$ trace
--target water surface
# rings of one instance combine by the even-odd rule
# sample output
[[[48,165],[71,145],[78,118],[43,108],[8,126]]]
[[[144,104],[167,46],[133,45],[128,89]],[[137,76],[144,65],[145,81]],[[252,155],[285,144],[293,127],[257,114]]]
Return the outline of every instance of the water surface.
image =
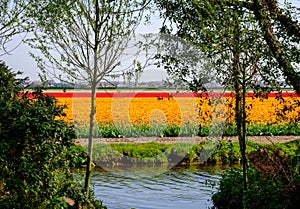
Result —
[[[103,200],[103,204],[107,206],[110,209],[163,209],[206,209],[212,206],[211,198],[212,194],[216,192],[221,173],[224,168],[220,167],[207,167],[203,166],[167,168],[162,166],[156,167],[148,167],[144,167],[107,169],[106,171],[102,170],[95,170],[92,174],[92,184],[94,188],[96,199]]]

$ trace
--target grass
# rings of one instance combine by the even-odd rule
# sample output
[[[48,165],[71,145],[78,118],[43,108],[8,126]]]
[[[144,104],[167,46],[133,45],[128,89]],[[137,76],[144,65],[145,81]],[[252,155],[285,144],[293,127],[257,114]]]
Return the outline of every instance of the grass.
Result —
[[[180,143],[170,144],[162,144],[151,142],[152,143],[133,144],[129,143],[115,144],[95,144],[93,152],[94,153],[93,158],[95,163],[100,166],[105,165],[133,165],[140,164],[145,165],[168,164],[172,165],[181,164],[197,164],[202,163],[211,164],[215,164],[219,163],[224,164],[235,164],[239,163],[240,159],[239,146],[238,142],[228,142],[222,141],[218,143],[209,140],[205,140],[199,144]],[[276,146],[284,153],[288,154],[290,156],[300,156],[300,140],[290,142],[267,145],[258,144],[253,142],[248,142],[247,147],[247,152],[248,154],[257,150],[262,146]],[[88,149],[85,146],[84,149]]]
[[[163,137],[192,136],[207,136],[212,133],[212,129],[216,129],[218,135],[229,136],[237,136],[237,131],[236,126],[232,125],[228,125],[220,128],[204,126],[200,127],[190,124],[183,124],[182,126],[170,125],[152,124],[151,126],[143,124],[139,125],[118,124],[110,123],[101,123],[96,125],[95,132],[95,138],[112,138],[135,137],[142,137],[144,136],[149,137],[154,136]],[[296,124],[280,125],[260,125],[257,124],[253,125],[247,125],[247,136],[276,136],[291,135],[300,136],[300,125]],[[78,138],[87,138],[89,135],[89,127],[85,125],[77,125]]]

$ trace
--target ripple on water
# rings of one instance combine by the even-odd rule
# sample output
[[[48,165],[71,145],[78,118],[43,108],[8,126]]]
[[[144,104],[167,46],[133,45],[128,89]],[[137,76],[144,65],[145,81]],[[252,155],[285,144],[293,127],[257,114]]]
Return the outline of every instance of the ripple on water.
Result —
[[[212,194],[216,191],[216,184],[218,183],[220,176],[220,169],[217,172],[198,167],[192,169],[188,168],[179,168],[167,170],[164,172],[160,172],[160,167],[151,167],[150,170],[153,171],[149,173],[149,167],[139,167],[137,168],[123,170],[99,171],[94,171],[91,176],[96,198],[103,200],[103,203],[110,209],[129,209],[133,208],[138,209],[183,209],[201,209],[208,208],[212,206],[210,199]]]

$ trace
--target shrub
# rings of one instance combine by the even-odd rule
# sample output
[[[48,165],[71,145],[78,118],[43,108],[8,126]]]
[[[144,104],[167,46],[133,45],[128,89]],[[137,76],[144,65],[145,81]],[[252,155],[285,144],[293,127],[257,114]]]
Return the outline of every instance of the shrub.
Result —
[[[82,159],[82,150],[75,149],[72,140],[75,136],[75,132],[73,126],[61,120],[55,119],[62,116],[64,107],[57,105],[56,100],[52,97],[46,96],[38,89],[32,93],[26,92],[21,85],[26,79],[18,79],[14,78],[21,73],[14,73],[0,62],[0,166],[0,204],[2,208],[67,208],[68,206],[63,196],[75,199],[79,201],[87,202],[90,200],[85,200],[82,190],[77,183],[73,181],[73,175],[70,169],[72,166],[80,163]],[[76,196],[70,191],[77,190]]]
[[[248,187],[246,191],[243,191],[242,171],[238,169],[232,169],[224,173],[220,182],[220,186],[218,191],[212,198],[215,207],[220,209],[235,208],[244,208],[253,209],[257,208],[266,209],[274,209],[285,208],[289,209],[298,208],[300,201],[300,187],[299,162],[294,160],[281,152],[282,150],[272,147],[257,147],[259,148],[248,156],[251,166],[248,170]]]
[[[219,209],[236,208],[236,209],[243,208],[242,201],[243,195],[242,190],[243,192],[243,181],[242,174],[241,170],[234,169],[230,169],[230,170],[224,173],[220,182],[220,185],[217,193],[212,196],[212,200],[214,204],[215,207]]]

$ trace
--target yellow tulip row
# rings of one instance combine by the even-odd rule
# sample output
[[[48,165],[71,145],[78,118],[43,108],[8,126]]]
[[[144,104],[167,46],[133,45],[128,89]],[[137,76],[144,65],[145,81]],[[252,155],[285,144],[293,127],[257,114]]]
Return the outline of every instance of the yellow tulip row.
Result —
[[[107,122],[137,124],[144,124],[159,123],[180,125],[183,124],[205,124],[212,121],[225,121],[228,123],[234,123],[234,114],[235,102],[233,98],[228,97],[221,99],[214,99],[210,101],[206,98],[176,98],[160,100],[156,98],[96,98],[96,114],[95,118],[97,122]],[[287,97],[280,100],[273,97],[267,99],[246,97],[247,119],[248,123],[253,124],[284,124],[294,122],[300,118],[299,114],[300,110],[300,100],[298,97],[294,98]],[[62,119],[69,121],[82,122],[88,122],[90,113],[90,98],[58,98],[58,104],[66,104],[68,108],[64,110],[67,116]]]

